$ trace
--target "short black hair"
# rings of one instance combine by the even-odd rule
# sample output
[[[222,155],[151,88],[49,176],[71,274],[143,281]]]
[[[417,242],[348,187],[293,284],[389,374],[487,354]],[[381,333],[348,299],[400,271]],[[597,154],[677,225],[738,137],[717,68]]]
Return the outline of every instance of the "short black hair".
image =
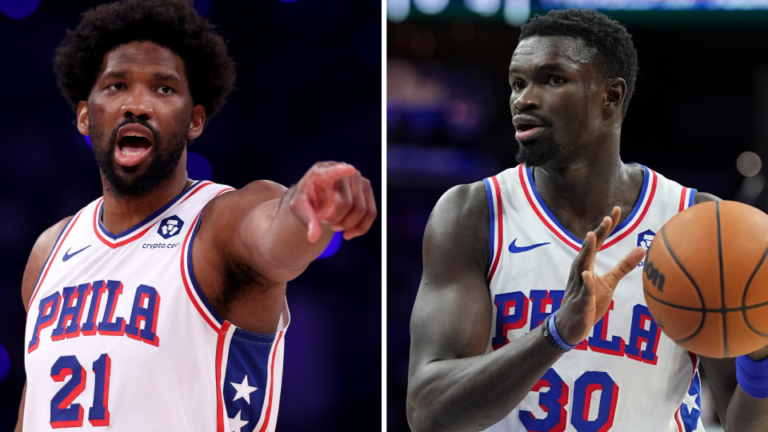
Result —
[[[136,41],[150,41],[168,49],[179,55],[184,63],[193,103],[204,105],[208,120],[220,111],[233,88],[236,74],[234,60],[228,55],[226,43],[211,23],[199,16],[189,0],[124,0],[92,8],[82,14],[80,24],[73,30],[68,30],[67,36],[57,49],[54,60],[54,69],[59,87],[74,109],[80,101],[87,100],[99,74],[105,55],[119,46]]]
[[[593,10],[565,9],[567,10],[551,10],[544,16],[535,16],[527,23],[522,26],[519,41],[534,36],[564,36],[576,38],[584,41],[586,45],[595,49],[595,61],[601,73],[610,78],[623,78],[627,84],[627,92],[623,105],[623,115],[626,115],[628,105],[635,88],[635,84],[638,71],[638,57],[631,36],[624,26],[603,14]]]

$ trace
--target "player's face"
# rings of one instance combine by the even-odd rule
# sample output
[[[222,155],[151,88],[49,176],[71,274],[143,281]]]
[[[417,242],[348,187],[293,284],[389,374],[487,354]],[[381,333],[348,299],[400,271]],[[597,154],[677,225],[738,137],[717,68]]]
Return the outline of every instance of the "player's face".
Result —
[[[509,69],[509,80],[511,87],[510,106],[516,131],[515,137],[520,145],[517,157],[518,161],[533,166],[540,166],[552,160],[566,161],[596,135],[593,118],[599,116],[598,73],[591,64],[595,53],[580,40],[569,37],[537,37],[524,38],[515,50]]]
[[[185,163],[179,163],[185,153],[187,140],[195,138],[202,132],[199,115],[202,109],[204,123],[204,110],[202,106],[194,107],[182,59],[172,51],[150,42],[133,42],[118,47],[104,56],[102,67],[87,102],[81,102],[78,107],[78,125],[83,133],[90,134],[97,162],[110,190],[118,196],[143,196],[173,175],[176,170],[186,170]]]

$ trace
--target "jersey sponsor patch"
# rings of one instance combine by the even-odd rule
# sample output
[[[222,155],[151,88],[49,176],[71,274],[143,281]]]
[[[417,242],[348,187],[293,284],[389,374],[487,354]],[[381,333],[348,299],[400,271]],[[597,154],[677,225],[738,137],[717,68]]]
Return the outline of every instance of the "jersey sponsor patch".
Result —
[[[181,232],[181,228],[182,228],[185,222],[177,216],[173,215],[162,220],[158,229],[158,234],[165,239],[168,239],[177,235]]]

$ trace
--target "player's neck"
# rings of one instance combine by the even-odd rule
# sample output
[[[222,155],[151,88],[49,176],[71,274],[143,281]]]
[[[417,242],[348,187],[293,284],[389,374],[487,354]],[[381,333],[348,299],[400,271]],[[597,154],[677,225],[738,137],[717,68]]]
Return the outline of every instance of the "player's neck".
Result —
[[[108,231],[114,234],[119,234],[136,225],[158,210],[183,191],[192,183],[188,178],[184,164],[180,164],[171,177],[165,181],[161,183],[145,196],[138,197],[134,196],[124,197],[116,196],[109,188],[102,174],[102,181],[104,197],[104,204],[101,222]]]
[[[602,157],[595,155],[574,160],[556,167],[537,167],[533,169],[534,179],[539,194],[557,219],[572,233],[580,238],[585,236],[587,231],[596,228],[603,217],[610,214],[613,207],[618,205],[622,210],[622,220],[624,220],[634,206],[643,180],[641,170],[623,164],[616,149],[616,153],[610,152],[603,153]]]

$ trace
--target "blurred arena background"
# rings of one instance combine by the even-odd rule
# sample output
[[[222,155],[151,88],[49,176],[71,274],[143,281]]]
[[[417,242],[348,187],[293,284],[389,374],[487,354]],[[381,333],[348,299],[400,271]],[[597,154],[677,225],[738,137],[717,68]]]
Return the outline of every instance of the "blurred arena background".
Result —
[[[421,241],[428,217],[438,198],[453,185],[477,181],[515,165],[516,144],[509,108],[508,65],[519,35],[519,25],[535,14],[545,14],[548,9],[574,7],[597,8],[628,26],[639,54],[640,74],[623,128],[622,157],[625,162],[639,162],[680,183],[728,199],[750,203],[765,211],[768,207],[768,191],[761,161],[768,158],[768,1],[627,0],[388,0],[387,4],[388,276],[388,422],[390,431],[406,431],[405,403],[408,367],[409,321],[421,274]],[[704,392],[702,417],[708,432],[721,431],[709,393]]]
[[[237,88],[220,115],[213,119],[203,136],[190,146],[190,178],[209,179],[239,188],[255,179],[271,179],[286,185],[294,184],[316,160],[342,160],[354,164],[381,191],[381,2],[377,0],[354,1],[264,0],[194,0],[197,9],[221,29],[238,66]],[[58,91],[51,65],[54,49],[84,10],[105,1],[87,0],[0,0],[0,145],[3,167],[0,171],[0,369],[0,431],[11,431],[15,425],[24,380],[23,341],[25,314],[20,295],[21,280],[27,257],[38,235],[54,223],[75,212],[102,194],[99,173],[91,150],[74,125],[74,114]],[[293,319],[287,337],[282,401],[277,426],[279,430],[339,430],[379,430],[381,423],[381,229],[378,221],[368,235],[343,244],[333,256],[312,264],[304,275],[289,284],[288,297]]]

